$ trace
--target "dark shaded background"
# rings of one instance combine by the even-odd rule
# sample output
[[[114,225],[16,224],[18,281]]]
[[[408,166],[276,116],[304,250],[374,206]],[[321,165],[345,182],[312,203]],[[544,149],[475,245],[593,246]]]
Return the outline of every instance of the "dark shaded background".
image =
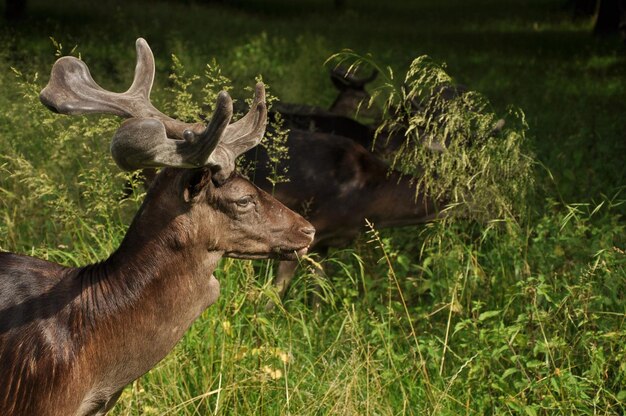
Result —
[[[389,65],[397,75],[403,73],[413,58],[426,54],[445,64],[455,80],[487,95],[500,113],[511,103],[525,110],[531,130],[532,147],[555,181],[540,167],[539,174],[549,189],[569,201],[617,192],[624,184],[625,124],[624,117],[626,90],[624,48],[619,30],[624,1],[552,0],[401,1],[259,0],[169,2],[165,1],[8,1],[5,6],[11,20],[5,20],[0,34],[8,48],[3,52],[12,66],[46,73],[54,58],[49,36],[62,44],[66,55],[77,44],[76,52],[87,58],[95,78],[106,88],[125,89],[132,77],[135,37],[145,36],[155,53],[158,71],[155,91],[166,84],[171,52],[179,57],[190,74],[201,74],[206,63],[215,57],[237,89],[248,86],[259,73],[282,101],[328,106],[336,96],[323,63],[328,56],[344,48],[371,54],[383,66]],[[21,12],[9,5],[26,6]]]

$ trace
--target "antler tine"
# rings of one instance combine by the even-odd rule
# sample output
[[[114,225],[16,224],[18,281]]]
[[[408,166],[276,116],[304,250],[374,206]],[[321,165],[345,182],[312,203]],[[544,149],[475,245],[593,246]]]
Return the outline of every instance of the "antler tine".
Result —
[[[118,166],[125,170],[132,170],[150,167],[162,167],[166,166],[188,168],[195,168],[210,164],[210,156],[215,150],[224,134],[233,113],[233,106],[231,97],[223,90],[218,96],[216,107],[212,118],[202,135],[196,140],[176,140],[168,137],[165,124],[156,118],[135,118],[125,121],[115,134],[111,144],[111,153]],[[185,135],[192,134],[190,130],[186,130]]]
[[[223,137],[215,150],[211,155],[209,159],[209,164],[221,168],[215,176],[219,181],[228,178],[235,168],[235,160],[240,155],[259,144],[264,134],[267,120],[267,108],[265,102],[265,91],[264,84],[260,82],[255,85],[255,95],[249,111],[246,115],[236,122],[231,124],[226,127]]]
[[[74,57],[63,57],[57,60],[53,66],[50,79],[46,87],[40,92],[40,100],[51,110],[62,114],[73,115],[96,113],[112,114],[124,117],[157,117],[166,120],[172,120],[160,112],[151,104],[149,97],[154,77],[154,60],[151,50],[144,39],[140,38],[136,41],[137,59],[134,80],[129,90],[123,93],[117,93],[108,91],[99,86],[93,79],[87,66],[84,62]]]
[[[138,95],[140,96],[149,102],[149,99],[155,76],[155,63],[153,54],[145,39],[139,37],[136,41],[136,49],[137,59],[134,77],[132,84],[125,94],[132,95]]]
[[[250,145],[250,147],[242,150],[240,154],[257,145],[261,140],[265,130],[267,115],[267,110],[265,102],[266,98],[264,84],[260,82],[255,85],[255,89],[253,101],[247,114],[236,122],[229,125],[226,131],[223,143],[244,146]]]

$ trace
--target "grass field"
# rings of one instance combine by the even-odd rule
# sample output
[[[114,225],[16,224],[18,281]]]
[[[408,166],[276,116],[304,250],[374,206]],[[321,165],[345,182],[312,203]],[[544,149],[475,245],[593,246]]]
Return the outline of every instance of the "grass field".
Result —
[[[488,96],[498,114],[512,104],[523,109],[529,126],[528,145],[534,154],[534,192],[518,222],[510,219],[498,225],[463,221],[370,233],[355,243],[354,249],[334,251],[327,264],[331,280],[323,283],[327,302],[316,312],[305,301],[316,277],[306,266],[296,278],[282,309],[264,311],[273,264],[224,259],[217,273],[223,292],[165,361],[125,390],[113,415],[291,414],[295,415],[622,414],[626,412],[626,53],[617,38],[592,38],[590,20],[573,20],[561,0],[350,1],[346,11],[336,12],[330,0],[240,0],[234,3],[190,2],[52,2],[30,0],[28,20],[0,31],[0,248],[76,266],[103,259],[117,247],[142,198],[140,186],[129,200],[120,198],[126,177],[113,163],[107,147],[119,120],[94,116],[66,118],[52,114],[36,98],[58,53],[81,55],[102,87],[118,91],[128,88],[134,68],[134,39],[145,36],[156,55],[157,73],[153,96],[157,107],[172,111],[171,53],[180,60],[187,75],[201,75],[214,57],[234,85],[233,96],[244,100],[259,73],[280,100],[328,107],[335,96],[324,61],[343,47],[370,54],[380,63],[402,74],[415,57],[426,54],[445,65],[455,80]],[[188,90],[201,100],[201,79]]]

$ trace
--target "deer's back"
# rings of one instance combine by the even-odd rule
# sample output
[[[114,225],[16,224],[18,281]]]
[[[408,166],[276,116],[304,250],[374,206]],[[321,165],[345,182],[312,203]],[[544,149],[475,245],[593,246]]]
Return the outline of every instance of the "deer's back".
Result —
[[[40,295],[50,290],[60,279],[63,273],[67,268],[51,262],[28,256],[5,252],[0,253],[0,309],[2,310],[13,305],[20,304],[26,300]]]
[[[54,415],[55,404],[65,399],[56,395],[59,384],[69,381],[71,367],[66,364],[74,360],[73,338],[70,327],[72,321],[70,304],[73,298],[70,290],[66,288],[68,279],[64,279],[69,269],[54,263],[26,256],[9,253],[0,253],[0,374],[2,374],[2,384],[0,388],[0,415],[24,415],[29,414]],[[32,400],[36,392],[40,398],[42,392],[50,392],[45,402]]]

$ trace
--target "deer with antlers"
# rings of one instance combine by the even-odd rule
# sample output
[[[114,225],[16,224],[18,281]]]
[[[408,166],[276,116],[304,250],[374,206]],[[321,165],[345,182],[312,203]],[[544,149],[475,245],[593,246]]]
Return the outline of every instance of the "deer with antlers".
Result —
[[[219,283],[212,274],[221,257],[294,259],[305,252],[313,240],[314,230],[311,224],[235,172],[235,159],[242,153],[258,144],[265,132],[266,114],[263,84],[257,84],[251,110],[237,122],[231,123],[232,101],[226,92],[220,93],[215,111],[208,125],[183,123],[166,116],[153,107],[149,99],[154,76],[154,58],[145,40],[138,39],[136,45],[138,57],[133,84],[125,93],[108,93],[94,82],[86,65],[74,57],[63,57],[54,64],[49,83],[41,93],[41,101],[52,110],[64,114],[107,113],[128,118],[114,135],[110,149],[116,162],[123,170],[165,166],[155,179],[119,248],[103,262],[79,268],[71,268],[31,257],[10,253],[0,253],[0,412],[2,416],[32,415],[44,416],[103,415],[110,410],[126,385],[148,371],[170,351],[202,311],[215,302],[219,294]]]

